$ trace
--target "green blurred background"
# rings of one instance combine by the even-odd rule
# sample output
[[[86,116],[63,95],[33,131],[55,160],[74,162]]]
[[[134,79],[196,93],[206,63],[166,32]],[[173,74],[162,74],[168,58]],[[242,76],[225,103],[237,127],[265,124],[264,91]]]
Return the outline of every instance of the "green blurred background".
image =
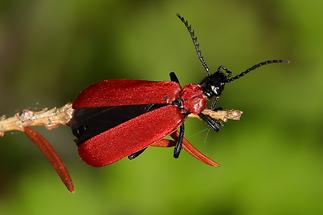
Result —
[[[20,133],[9,134],[0,140],[0,214],[130,214],[219,214],[223,215],[310,214],[323,214],[323,158],[322,153],[323,99],[323,54],[322,1],[267,0],[263,1],[211,0],[191,1],[105,0],[30,1],[0,0],[0,114],[11,115],[25,108],[39,110],[44,107],[60,106],[73,100],[78,93],[91,83],[99,80],[117,78],[159,80],[168,80],[169,71],[176,71],[181,83],[198,83],[205,75],[194,52],[192,43],[183,25],[175,15],[177,11],[189,20],[197,33],[203,54],[213,71],[222,64],[237,73],[260,61],[268,59],[289,59],[292,64],[274,65],[264,67],[238,81],[227,86],[219,102],[222,107],[244,110],[242,121],[228,122],[219,133],[210,132],[204,124],[194,119],[187,120],[186,137],[199,149],[223,165],[219,168],[212,168],[197,161],[184,151],[178,160],[172,159],[172,149],[151,148],[138,158],[132,161],[125,159],[113,165],[102,168],[91,168],[79,160],[76,146],[69,128],[64,127],[50,131],[39,129],[51,142],[68,166],[74,182],[76,191],[72,194],[67,191],[51,167],[35,146]]]

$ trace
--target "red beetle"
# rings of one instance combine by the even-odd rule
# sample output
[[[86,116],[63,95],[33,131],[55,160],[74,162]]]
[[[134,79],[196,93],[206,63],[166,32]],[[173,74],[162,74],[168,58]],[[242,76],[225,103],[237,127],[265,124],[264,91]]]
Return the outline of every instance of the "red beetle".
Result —
[[[189,32],[199,59],[207,73],[207,77],[202,80],[200,84],[188,84],[183,87],[181,87],[175,73],[170,73],[170,81],[121,80],[104,80],[94,84],[83,90],[73,103],[74,114],[70,125],[75,136],[80,156],[88,164],[94,166],[102,166],[110,164],[128,156],[131,160],[144,151],[147,147],[152,145],[163,146],[170,146],[175,145],[174,152],[175,159],[179,156],[183,143],[184,148],[195,157],[213,166],[217,166],[218,164],[207,158],[188,143],[184,136],[184,122],[187,116],[192,113],[197,115],[208,124],[207,125],[215,131],[219,130],[221,122],[201,113],[207,107],[207,101],[213,98],[217,100],[223,91],[225,84],[233,81],[243,76],[253,70],[259,67],[268,64],[289,62],[284,60],[271,60],[262,62],[231,78],[231,72],[222,65],[212,74],[203,57],[193,30],[186,20],[182,16],[177,15],[184,24]],[[169,141],[162,139],[170,134],[176,141]],[[179,127],[179,133],[176,132]]]

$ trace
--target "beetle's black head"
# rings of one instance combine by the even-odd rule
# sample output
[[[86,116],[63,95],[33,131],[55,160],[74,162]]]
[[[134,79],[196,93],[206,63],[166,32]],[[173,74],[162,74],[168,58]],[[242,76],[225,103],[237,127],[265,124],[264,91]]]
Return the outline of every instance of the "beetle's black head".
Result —
[[[213,74],[209,76],[208,76],[201,81],[200,85],[202,88],[205,95],[209,98],[215,97],[219,97],[221,94],[228,79],[229,75],[226,74],[218,70],[218,71]]]
[[[208,98],[216,97],[220,96],[224,88],[225,84],[236,80],[240,78],[259,67],[263,66],[264,65],[276,63],[289,63],[289,61],[285,60],[267,60],[254,65],[241,73],[233,77],[231,77],[232,72],[230,71],[226,68],[222,66],[219,67],[216,72],[211,75],[208,75],[205,79],[204,78],[200,84],[205,94]]]

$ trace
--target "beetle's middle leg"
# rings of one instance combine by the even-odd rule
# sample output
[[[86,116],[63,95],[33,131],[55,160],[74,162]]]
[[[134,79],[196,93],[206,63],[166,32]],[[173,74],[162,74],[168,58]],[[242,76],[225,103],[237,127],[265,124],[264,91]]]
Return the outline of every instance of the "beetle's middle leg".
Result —
[[[173,72],[169,73],[169,74],[171,81],[175,82],[179,84],[179,80],[175,73]]]
[[[173,153],[174,158],[178,158],[182,148],[182,144],[184,137],[184,123],[180,125],[180,129],[176,144],[175,143],[174,151],[174,155]]]

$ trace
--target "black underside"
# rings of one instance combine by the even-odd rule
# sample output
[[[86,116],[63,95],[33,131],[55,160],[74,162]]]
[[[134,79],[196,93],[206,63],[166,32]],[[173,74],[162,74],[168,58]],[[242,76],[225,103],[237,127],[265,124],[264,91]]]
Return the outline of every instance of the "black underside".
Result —
[[[74,135],[77,139],[75,141],[78,145],[95,136],[105,131],[129,120],[136,117],[148,112],[166,105],[166,104],[148,104],[143,105],[139,105],[119,106],[108,107],[90,108],[85,108],[77,109],[74,111],[70,126]]]

